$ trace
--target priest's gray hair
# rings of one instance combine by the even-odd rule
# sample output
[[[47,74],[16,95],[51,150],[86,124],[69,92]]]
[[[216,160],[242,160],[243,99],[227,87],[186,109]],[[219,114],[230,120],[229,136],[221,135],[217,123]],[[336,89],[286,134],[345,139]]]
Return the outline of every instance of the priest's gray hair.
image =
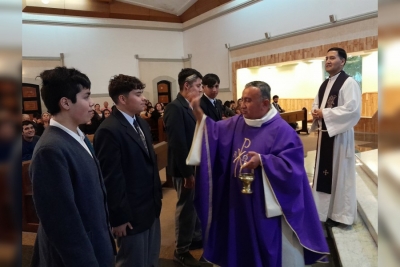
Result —
[[[246,84],[245,87],[246,88],[251,87],[255,87],[259,89],[260,89],[261,95],[263,100],[268,99],[270,102],[271,98],[271,89],[269,85],[265,82],[261,81],[253,81],[251,82]]]

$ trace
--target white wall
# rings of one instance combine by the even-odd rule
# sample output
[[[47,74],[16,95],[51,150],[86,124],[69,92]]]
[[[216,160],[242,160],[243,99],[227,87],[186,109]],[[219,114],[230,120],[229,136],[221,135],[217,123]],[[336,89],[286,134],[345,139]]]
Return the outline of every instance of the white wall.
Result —
[[[109,79],[116,74],[124,74],[138,76],[139,72],[138,61],[134,56],[137,54],[141,57],[146,58],[183,58],[183,32],[167,31],[128,29],[85,27],[42,25],[23,24],[22,30],[23,46],[23,56],[28,57],[57,57],[63,52],[65,56],[65,65],[68,67],[74,67],[87,74],[92,83],[92,94],[103,94],[108,93],[107,90]]]
[[[362,91],[363,93],[372,92],[378,92],[378,52],[376,51],[368,55],[362,56]]]
[[[306,0],[302,1],[282,0],[269,0],[267,1],[260,1],[252,5],[232,13],[227,14],[185,31],[184,34],[184,54],[193,54],[192,61],[192,67],[203,73],[214,72],[221,78],[221,87],[229,87],[229,83],[230,77],[228,59],[228,52],[224,45],[226,42],[233,46],[263,39],[265,32],[269,32],[274,36],[322,24],[329,22],[329,14],[335,14],[338,20],[379,10],[377,0],[356,0],[352,1],[344,0]],[[343,33],[332,31],[335,35],[346,34],[344,31]]]
[[[138,60],[133,57],[136,53],[142,58],[182,58],[192,53],[191,66],[203,74],[214,73],[220,77],[221,81],[220,88],[229,88],[231,83],[230,62],[229,53],[223,44],[228,43],[233,46],[263,39],[265,32],[270,32],[274,36],[326,23],[330,14],[335,14],[338,20],[370,12],[377,11],[377,0],[305,0],[301,1],[283,0],[268,0],[259,2],[238,10],[216,18],[182,32],[141,29],[132,29],[50,25],[22,24],[23,56],[38,57],[56,57],[63,52],[65,56],[65,65],[69,67],[75,67],[88,75],[92,82],[92,94],[106,94],[108,82],[111,76],[121,73],[143,77],[148,85],[152,77],[166,75],[162,69],[153,69],[151,74],[140,72]],[[221,92],[219,98],[226,100],[232,99],[232,92]],[[347,34],[333,28],[331,32],[335,37]],[[175,80],[178,73],[170,74]],[[288,84],[279,87],[289,88]],[[251,53],[245,56],[251,57]]]
[[[178,74],[184,66],[183,62],[139,62],[140,70],[140,76],[142,80],[146,85],[144,92],[144,96],[154,105],[158,102],[157,83],[162,80],[167,80],[171,82],[171,100],[175,99],[177,94],[179,91],[178,78]]]
[[[324,79],[323,72],[322,61],[318,60],[319,61],[306,62],[302,62],[288,65],[256,68],[249,68],[239,69],[237,72],[238,98],[241,97],[243,91],[246,83],[257,80],[264,81],[270,85],[271,89],[271,96],[275,95],[279,95],[280,98],[314,98],[320,86]]]

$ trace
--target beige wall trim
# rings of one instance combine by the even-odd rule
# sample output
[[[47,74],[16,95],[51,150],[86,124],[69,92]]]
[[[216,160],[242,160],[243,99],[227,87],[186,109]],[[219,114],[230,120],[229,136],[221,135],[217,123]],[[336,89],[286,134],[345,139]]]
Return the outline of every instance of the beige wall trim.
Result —
[[[93,98],[94,97],[109,97],[109,94],[91,94],[90,96]]]
[[[215,9],[207,12],[201,15],[196,17],[193,19],[183,23],[183,31],[184,31],[202,24],[214,19],[235,11],[239,10],[253,4],[262,1],[260,0],[250,0],[244,2],[240,4],[237,4],[222,10],[216,13],[215,12],[215,10],[221,8],[221,9],[225,6],[231,5],[235,3],[228,3],[222,6],[223,7],[218,7]]]
[[[33,57],[24,56],[23,55],[22,60],[29,60],[46,61],[63,61],[63,57],[37,57],[33,56]]]
[[[176,59],[158,58],[140,58],[139,55],[135,55],[135,57],[138,61],[147,62],[186,62],[191,60],[192,56],[192,54],[188,54],[188,57],[186,58]]]
[[[53,21],[39,20],[27,19],[23,19],[22,22],[24,24],[48,25],[59,26],[65,26],[84,27],[105,28],[112,28],[133,29],[149,30],[164,31],[173,31],[182,32],[182,29],[163,27],[140,26],[130,25],[115,24],[99,23],[94,23],[86,22],[88,23],[79,22],[81,23],[75,22],[65,22]]]
[[[330,23],[330,22],[315,26],[310,27],[295,31],[275,36],[272,35],[269,39],[263,39],[255,41],[234,46],[227,48],[231,51],[240,49],[252,46],[282,39],[286,38],[300,35],[321,30],[327,29],[355,22],[369,19],[378,17],[378,12],[371,12],[367,13],[340,20],[334,23]]]
[[[231,92],[230,88],[219,88],[219,92]]]

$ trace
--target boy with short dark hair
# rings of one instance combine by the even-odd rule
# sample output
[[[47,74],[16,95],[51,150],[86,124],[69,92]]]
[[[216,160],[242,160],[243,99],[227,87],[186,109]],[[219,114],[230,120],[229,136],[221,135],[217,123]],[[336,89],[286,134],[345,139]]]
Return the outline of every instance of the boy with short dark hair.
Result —
[[[40,220],[31,266],[49,267],[62,266],[101,266],[105,267],[114,266],[115,243],[110,231],[106,201],[106,193],[100,168],[90,143],[83,133],[79,130],[78,125],[86,122],[90,119],[93,103],[90,97],[90,81],[86,75],[75,69],[69,69],[65,67],[59,67],[45,71],[40,74],[42,81],[41,95],[45,105],[53,116],[48,127],[38,142],[33,154],[31,166],[29,170],[33,188],[33,198],[37,214]]]

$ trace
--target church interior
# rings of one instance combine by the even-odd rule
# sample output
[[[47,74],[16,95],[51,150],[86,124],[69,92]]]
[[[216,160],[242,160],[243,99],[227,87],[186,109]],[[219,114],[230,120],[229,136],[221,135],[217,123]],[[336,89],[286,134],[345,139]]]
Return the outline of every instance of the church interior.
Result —
[[[221,80],[218,98],[223,102],[240,99],[246,83],[255,80],[266,81],[271,87],[271,95],[279,95],[279,103],[287,113],[285,119],[298,124],[298,135],[303,143],[305,167],[311,186],[313,180],[316,157],[317,133],[307,133],[312,123],[311,107],[320,85],[328,76],[324,67],[326,51],[331,47],[341,47],[347,51],[348,63],[345,69],[360,85],[362,96],[361,118],[354,128],[355,137],[357,197],[357,219],[353,226],[327,227],[323,226],[331,253],[328,264],[316,264],[312,266],[378,266],[378,193],[378,64],[378,0],[326,1],[195,0],[24,0],[22,14],[22,82],[27,94],[23,99],[23,113],[45,112],[46,108],[40,98],[39,89],[41,82],[37,77],[43,70],[61,66],[74,67],[87,74],[92,83],[91,96],[94,102],[102,105],[104,101],[114,103],[108,95],[107,87],[109,79],[116,74],[125,74],[138,77],[147,85],[143,95],[152,103],[162,102],[167,104],[176,98],[179,88],[176,76],[183,67],[196,68],[201,74],[216,73]],[[163,189],[163,205],[161,213],[161,242],[160,267],[176,266],[172,259],[175,246],[174,233],[174,214],[177,197],[166,171],[166,138],[162,124],[151,125]],[[28,165],[23,166],[23,183],[29,183],[23,190],[23,201],[22,266],[29,266],[38,222],[35,216],[27,171]],[[195,258],[201,258],[202,249],[192,251]],[[392,247],[390,241],[385,247]]]

